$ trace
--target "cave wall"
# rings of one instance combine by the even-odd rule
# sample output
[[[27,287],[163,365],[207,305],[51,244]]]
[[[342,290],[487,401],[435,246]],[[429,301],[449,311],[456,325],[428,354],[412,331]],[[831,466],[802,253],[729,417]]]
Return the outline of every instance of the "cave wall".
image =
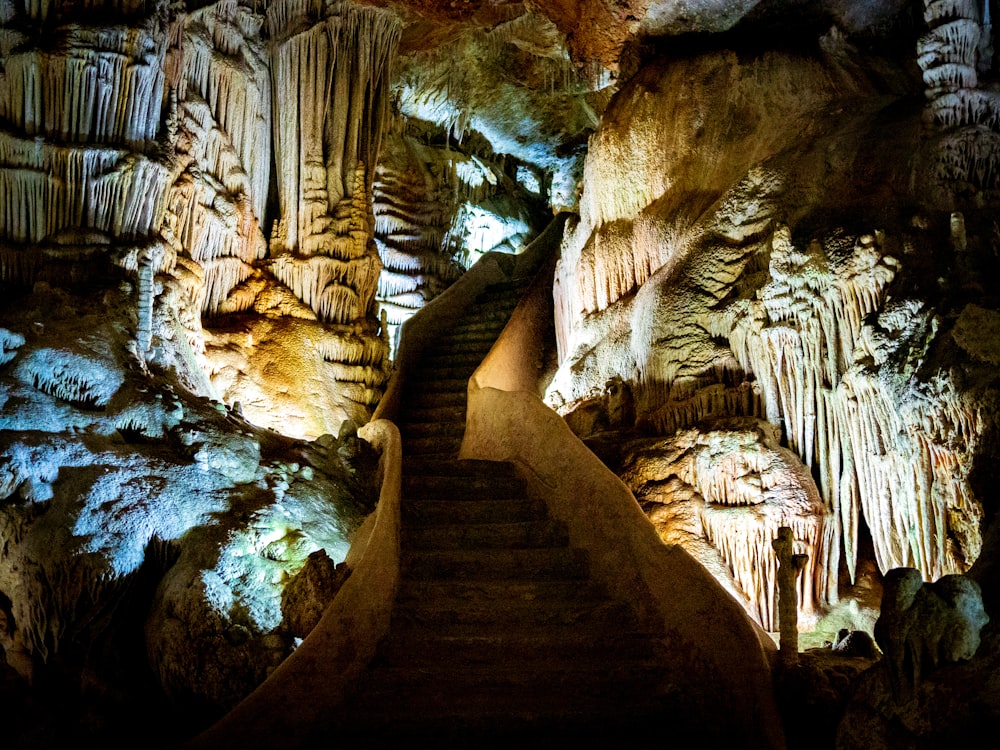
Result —
[[[374,502],[365,449],[348,427],[367,421],[389,375],[388,336],[377,317],[375,296],[381,264],[374,239],[371,176],[388,113],[388,74],[401,25],[393,14],[375,9],[271,4],[268,11],[286,32],[281,45],[268,44],[264,8],[226,0],[197,7],[174,3],[3,3],[0,7],[0,386],[0,643],[7,665],[46,695],[72,695],[67,705],[40,699],[9,727],[14,741],[62,744],[75,735],[118,736],[134,723],[161,722],[165,695],[188,712],[167,732],[176,738],[241,699],[296,647],[303,611],[320,610],[334,593],[332,573],[295,604],[282,603],[282,592],[316,553],[330,570],[344,559],[351,536]],[[314,54],[315,37],[322,37],[327,65],[312,71],[296,63],[298,51]],[[314,119],[294,117],[276,91],[296,90]],[[361,83],[330,101],[325,86],[337,76]],[[310,193],[289,207],[274,198],[283,189]],[[290,186],[274,165],[309,178]],[[301,123],[311,129],[296,141],[288,131]],[[276,48],[295,70],[272,63]],[[126,720],[106,725],[115,711]],[[330,162],[317,178],[315,163]]]
[[[795,528],[797,550],[809,555],[800,606],[811,627],[856,580],[862,546],[881,569],[916,566],[928,580],[969,569],[981,552],[984,519],[996,502],[971,484],[972,471],[996,453],[984,436],[991,433],[997,386],[989,365],[996,328],[995,298],[983,281],[996,264],[993,95],[978,85],[975,68],[985,31],[977,4],[929,4],[918,66],[870,47],[856,48],[835,27],[808,49],[739,48],[662,57],[644,67],[613,99],[587,151],[579,219],[566,232],[554,287],[559,361],[546,398],[581,435],[602,447],[622,436],[636,441],[607,453],[670,540],[686,536],[689,550],[721,575],[756,618],[771,629],[774,554],[769,545],[779,524]],[[780,444],[797,456],[798,468],[775,469],[727,463],[734,418],[760,436],[777,429]],[[820,501],[809,508],[788,499],[783,512],[772,505],[782,483]],[[737,463],[775,443],[758,437]],[[664,514],[678,518],[672,531],[663,525]]]
[[[928,580],[967,570],[983,556],[995,499],[981,480],[995,458],[998,301],[988,281],[997,268],[998,111],[991,35],[978,2],[929,2],[919,40],[904,55],[838,31],[780,46],[738,35],[706,46],[649,44],[620,58],[625,39],[662,32],[726,30],[750,8],[681,19],[663,3],[636,3],[637,21],[602,2],[583,3],[575,14],[551,3],[453,10],[417,21],[386,8],[330,2],[104,3],[0,1],[0,514],[0,608],[6,661],[28,676],[51,664],[95,665],[113,634],[141,630],[143,643],[128,654],[154,671],[159,689],[215,711],[235,703],[295,647],[297,614],[283,611],[280,593],[319,549],[335,564],[368,506],[351,425],[367,421],[387,382],[395,327],[455,279],[479,251],[517,250],[549,208],[577,208],[562,243],[554,290],[558,359],[546,398],[605,457],[631,487],[664,540],[687,548],[765,626],[773,629],[776,528],[790,525],[809,560],[799,586],[802,616],[811,628],[872,569],[916,566]],[[443,18],[492,13],[469,34],[456,35]]]

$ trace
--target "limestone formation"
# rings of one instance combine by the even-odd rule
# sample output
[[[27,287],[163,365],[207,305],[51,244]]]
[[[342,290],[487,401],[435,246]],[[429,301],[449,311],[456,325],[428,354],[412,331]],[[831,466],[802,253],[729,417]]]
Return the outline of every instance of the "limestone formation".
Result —
[[[777,436],[767,423],[751,419],[733,419],[679,431],[668,439],[636,441],[626,446],[621,473],[665,542],[680,545],[712,572],[757,621],[770,631],[778,631],[778,558],[771,544],[783,527],[791,529],[797,554],[806,554],[808,561],[796,585],[803,612],[811,618],[830,604],[828,574],[824,561],[835,543],[832,520],[827,516],[813,480],[790,451],[778,445]]]
[[[990,619],[983,608],[981,590],[975,582],[963,576],[955,575],[944,576],[931,584],[925,584],[919,571],[911,568],[898,568],[887,572],[880,619],[875,624],[875,637],[884,654],[894,697],[900,702],[912,701],[925,675],[939,666],[973,658],[980,645],[980,632]]]
[[[0,591],[10,605],[3,627],[6,658],[21,673],[78,670],[113,692],[138,679],[162,692],[137,691],[132,700],[157,704],[164,696],[219,712],[244,696],[293,650],[295,637],[282,623],[280,591],[313,550],[323,549],[338,563],[346,554],[348,537],[371,506],[364,485],[334,444],[310,449],[243,420],[315,437],[367,419],[388,377],[388,342],[380,332],[374,301],[379,269],[364,160],[337,167],[348,194],[348,215],[328,238],[358,256],[328,261],[317,277],[304,280],[291,255],[264,232],[272,173],[272,61],[260,6],[225,0],[196,7],[177,4],[0,3],[0,281],[16,303],[4,304],[0,385]],[[339,111],[348,139],[364,119],[364,159],[376,162],[386,111],[385,99]],[[349,27],[343,44],[369,46],[378,29]],[[378,49],[383,87],[394,49],[392,32]],[[102,662],[106,641],[117,655]],[[375,14],[393,28],[392,14]]]
[[[463,143],[438,143],[440,135],[433,126],[399,117],[389,134],[385,153],[376,173],[373,196],[376,240],[383,266],[377,299],[388,320],[392,342],[397,340],[399,326],[445,289],[487,252],[519,253],[532,237],[542,196],[532,194],[507,173],[505,163],[513,158],[498,159],[488,146],[468,136]],[[516,170],[530,170],[526,165],[518,165]]]
[[[605,384],[620,376],[634,400],[634,422],[620,427],[666,437],[689,428],[708,431],[712,420],[731,415],[762,417],[780,430],[781,442],[797,454],[817,483],[827,535],[815,580],[822,607],[837,602],[841,559],[853,578],[861,536],[870,531],[880,569],[914,565],[930,578],[967,571],[982,547],[983,500],[971,489],[970,473],[991,425],[983,409],[996,396],[974,355],[962,360],[967,377],[943,363],[953,316],[927,300],[927,283],[961,286],[963,294],[976,294],[976,271],[992,232],[988,215],[966,212],[966,231],[975,246],[952,280],[927,279],[936,252],[949,252],[953,203],[967,188],[948,177],[949,193],[927,217],[902,174],[922,174],[943,159],[936,130],[921,142],[921,118],[883,110],[887,101],[905,99],[912,90],[901,70],[879,63],[879,79],[865,70],[842,35],[832,32],[821,41],[822,57],[796,60],[774,52],[741,59],[715,52],[647,66],[612,103],[588,153],[579,222],[566,233],[554,290],[560,366],[548,389],[548,401],[574,424],[574,413],[607,403]],[[900,192],[903,216],[892,218],[882,209],[865,210],[866,196],[888,189]],[[881,117],[898,117],[889,142],[870,123]],[[762,577],[747,594],[751,600],[768,600]],[[866,163],[860,177],[851,164]]]
[[[777,538],[772,541],[772,546],[778,559],[777,584],[778,594],[776,606],[778,617],[780,634],[779,655],[785,667],[797,665],[799,648],[798,643],[797,598],[798,578],[809,557],[794,553],[794,538],[790,527],[780,527]]]
[[[996,730],[998,639],[984,624],[996,587],[1000,301],[992,282],[1000,270],[1000,99],[991,3],[978,0],[771,2],[735,0],[493,0],[481,3],[440,0],[0,0],[0,649],[0,705],[18,706],[8,732],[14,746],[120,745],[133,727],[170,725],[165,744],[184,740],[291,662],[335,652],[356,671],[370,652],[317,641],[352,625],[374,636],[402,571],[369,557],[362,568],[384,600],[332,622],[322,614],[343,578],[350,539],[373,504],[374,465],[356,430],[379,412],[415,413],[403,446],[456,451],[465,425],[465,379],[485,353],[490,303],[460,312],[483,286],[509,276],[514,334],[497,340],[491,383],[516,383],[519,392],[479,389],[484,403],[518,403],[538,421],[498,440],[521,451],[540,425],[558,426],[566,455],[587,463],[573,429],[619,476],[600,473],[614,509],[566,465],[552,471],[553,486],[497,508],[510,513],[559,498],[567,549],[577,549],[598,519],[630,512],[642,534],[608,524],[589,562],[611,589],[631,580],[629,554],[611,543],[630,534],[663,552],[622,481],[692,583],[674,614],[720,602],[756,655],[755,684],[783,689],[790,747],[811,743],[811,718],[829,745],[842,712],[840,747],[914,746]],[[648,595],[680,584],[646,579],[622,599],[651,650],[636,665],[674,654],[691,686],[707,685],[703,707],[723,736],[736,733],[719,705],[771,706],[772,694],[738,694],[704,666],[733,648],[651,639]],[[443,332],[417,317],[395,363],[401,325],[434,298],[457,346],[425,367],[438,381],[407,377]],[[856,642],[868,664],[874,605],[884,580],[883,663],[863,676],[843,652]],[[301,702],[286,673],[259,721],[276,737]],[[769,665],[770,630],[818,646],[844,627],[836,647]],[[568,625],[544,647],[588,676],[588,645]],[[779,551],[787,574],[802,555],[795,612],[778,613]],[[361,535],[394,561],[393,514],[376,533]],[[544,569],[514,609],[534,612],[548,581]],[[551,214],[569,209],[540,244],[516,257]],[[781,747],[779,727],[765,717],[759,746]],[[540,550],[520,543],[508,557],[526,565]],[[352,604],[368,600],[356,575],[347,579]],[[710,572],[743,609],[732,604],[688,557]],[[436,465],[405,458],[402,477]],[[325,712],[339,694],[327,693],[308,709]],[[656,674],[662,705],[679,705]],[[621,669],[628,696],[642,683]],[[477,528],[449,544],[483,541]],[[444,411],[415,410],[424,397]]]

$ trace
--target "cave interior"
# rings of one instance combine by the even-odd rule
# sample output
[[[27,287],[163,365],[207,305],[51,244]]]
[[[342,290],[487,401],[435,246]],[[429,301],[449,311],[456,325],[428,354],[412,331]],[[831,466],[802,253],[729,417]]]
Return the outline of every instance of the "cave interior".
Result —
[[[334,746],[539,747],[578,742],[637,747],[902,750],[977,746],[1000,728],[1000,294],[990,286],[1000,272],[1000,51],[994,47],[991,0],[0,0],[0,715],[5,747],[302,747]]]

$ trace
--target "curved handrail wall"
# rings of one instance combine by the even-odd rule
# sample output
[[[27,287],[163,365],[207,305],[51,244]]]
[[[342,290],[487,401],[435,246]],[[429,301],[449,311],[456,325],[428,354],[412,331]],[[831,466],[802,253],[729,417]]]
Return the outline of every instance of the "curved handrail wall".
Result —
[[[492,350],[470,379],[466,430],[459,457],[515,461],[534,496],[546,502],[552,516],[567,524],[572,545],[588,550],[592,572],[611,593],[636,604],[640,618],[663,633],[669,661],[669,679],[700,719],[716,717],[728,727],[738,728],[746,747],[783,748],[783,733],[773,695],[771,667],[774,643],[750,621],[743,610],[698,563],[679,547],[664,545],[629,490],[572,432],[563,420],[540,399],[538,374],[529,354],[538,350],[552,313],[551,283],[538,283],[517,309]]]

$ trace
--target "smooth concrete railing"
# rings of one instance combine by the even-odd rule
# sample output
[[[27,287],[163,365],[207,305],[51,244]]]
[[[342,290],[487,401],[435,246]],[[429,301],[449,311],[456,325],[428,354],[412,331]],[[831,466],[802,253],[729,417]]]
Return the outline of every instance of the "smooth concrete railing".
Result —
[[[592,574],[613,594],[635,604],[644,624],[664,634],[666,681],[676,689],[679,713],[705,728],[705,740],[711,744],[712,729],[738,736],[742,748],[783,748],[783,734],[773,695],[771,665],[775,644],[748,619],[744,611],[695,560],[679,547],[664,545],[627,486],[573,434],[563,419],[542,402],[533,352],[537,352],[552,315],[551,278],[539,279],[517,309],[498,341],[470,380],[466,430],[459,457],[513,461],[527,481],[530,494],[546,502],[551,515],[567,524],[572,545],[588,551]]]
[[[357,532],[346,560],[351,573],[314,629],[267,680],[223,718],[184,747],[191,748],[277,748],[302,746],[328,729],[332,713],[342,703],[346,687],[359,676],[371,660],[380,641],[388,633],[390,616],[398,587],[400,563],[400,504],[402,473],[401,437],[398,428],[387,419],[367,423],[358,433],[380,452],[381,491],[377,508]]]

